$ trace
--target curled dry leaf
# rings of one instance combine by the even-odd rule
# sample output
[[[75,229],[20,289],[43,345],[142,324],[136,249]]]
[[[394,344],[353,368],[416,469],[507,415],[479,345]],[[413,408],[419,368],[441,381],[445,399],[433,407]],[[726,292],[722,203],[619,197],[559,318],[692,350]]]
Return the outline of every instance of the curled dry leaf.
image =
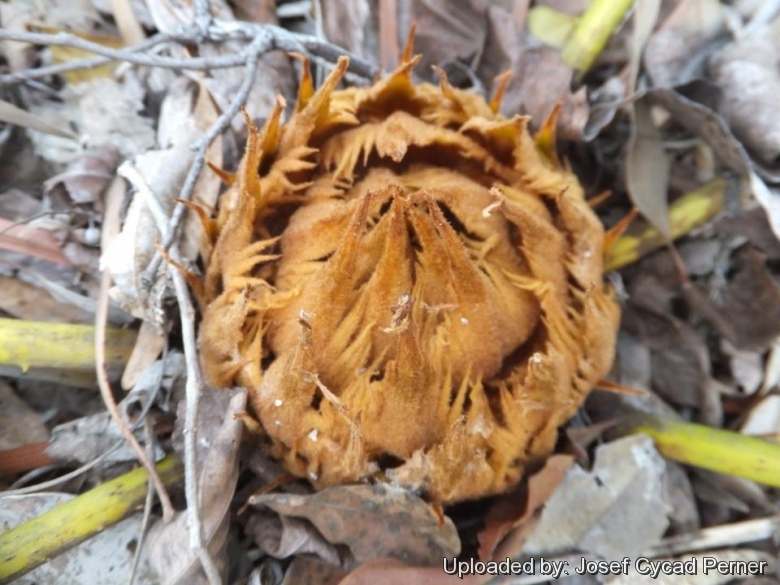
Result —
[[[70,163],[65,171],[52,177],[43,183],[45,192],[49,197],[56,188],[62,188],[71,200],[75,203],[94,203],[100,200],[100,196],[112,178],[119,157],[119,153],[116,148],[109,144],[105,144],[87,150]]]
[[[285,494],[269,494],[250,497],[250,503],[253,507],[276,514],[284,529],[292,529],[294,533],[277,532],[279,540],[273,542],[268,539],[268,527],[258,517],[248,524],[248,530],[253,533],[259,545],[272,554],[281,556],[304,552],[325,553],[325,560],[350,568],[378,558],[391,557],[419,566],[439,566],[443,557],[451,557],[460,553],[460,544],[456,530],[451,520],[445,516],[443,522],[429,504],[407,490],[384,484],[333,487],[308,496]],[[337,545],[346,546],[348,553],[343,556],[339,555]]]
[[[722,92],[721,111],[734,133],[752,153],[765,165],[777,165],[780,161],[780,128],[776,123],[776,97],[780,91],[780,74],[777,69],[780,64],[780,46],[777,41],[777,35],[780,30],[780,19],[774,27],[765,27],[729,44],[711,58],[709,63],[713,79]]]
[[[444,503],[500,492],[518,482],[527,461],[547,456],[554,446],[558,427],[569,418],[612,363],[619,308],[602,276],[603,228],[585,200],[576,176],[558,165],[553,149],[538,147],[526,129],[526,117],[504,118],[480,96],[453,88],[443,75],[439,86],[412,83],[412,70],[418,59],[407,54],[399,69],[370,87],[333,91],[348,67],[344,58],[316,94],[306,70],[294,116],[284,125],[280,120],[284,104],[281,100],[261,132],[251,127],[247,151],[233,189],[223,198],[218,219],[208,221],[201,343],[203,369],[214,385],[249,387],[252,407],[288,470],[322,488],[372,477],[419,489]]]
[[[498,498],[489,511],[485,519],[486,526],[478,535],[480,544],[479,556],[482,561],[500,559],[506,555],[501,554],[493,556],[497,546],[512,532],[519,528],[528,536],[538,520],[537,514],[552,495],[573,462],[572,457],[565,455],[554,455],[548,459],[541,470],[529,477],[526,498],[515,490]],[[519,553],[522,546],[522,539],[519,547],[506,556],[513,557]],[[501,547],[503,552],[507,547]]]
[[[226,391],[217,398],[212,397],[207,409],[202,410],[210,415],[198,421],[198,428],[194,430],[201,448],[201,463],[198,467],[199,473],[199,510],[202,520],[202,541],[217,565],[223,569],[227,566],[226,542],[229,525],[229,507],[233,497],[239,473],[238,450],[244,425],[237,416],[246,408],[246,390],[234,389],[230,393]],[[200,562],[196,553],[190,546],[186,513],[178,513],[173,520],[166,524],[161,521],[152,527],[147,544],[149,552],[150,564],[165,585],[206,583],[205,576],[199,572]]]
[[[186,175],[196,154],[191,147],[211,125],[217,117],[216,108],[205,89],[199,88],[184,78],[179,78],[171,87],[163,103],[158,133],[159,150],[150,150],[135,157],[135,166],[163,210],[169,215],[175,205]],[[127,213],[127,217],[121,232],[103,251],[100,261],[101,268],[110,271],[114,284],[109,293],[112,299],[135,316],[157,323],[162,319],[161,311],[149,311],[140,277],[157,251],[156,245],[162,239],[145,196],[136,194]],[[193,201],[209,209],[214,205],[219,189],[219,180],[212,174],[204,174],[195,186]],[[201,237],[197,219],[190,217],[186,223],[180,248],[185,261],[191,261],[196,255]],[[207,154],[208,159],[218,166],[221,162],[221,141],[218,137],[211,145]],[[155,286],[151,298],[159,302],[165,291],[166,278],[162,278]]]

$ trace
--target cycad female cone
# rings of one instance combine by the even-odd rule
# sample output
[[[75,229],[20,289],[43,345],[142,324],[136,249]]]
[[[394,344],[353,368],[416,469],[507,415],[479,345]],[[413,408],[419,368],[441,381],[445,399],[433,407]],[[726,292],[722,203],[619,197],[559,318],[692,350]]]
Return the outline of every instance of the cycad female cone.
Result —
[[[400,69],[370,87],[335,90],[348,65],[344,58],[315,94],[306,63],[295,113],[282,125],[282,99],[260,132],[251,125],[246,154],[232,189],[223,197],[218,219],[207,224],[205,308],[201,332],[202,364],[212,385],[249,387],[253,410],[287,469],[321,487],[373,478],[419,489],[442,504],[499,492],[518,481],[527,463],[552,451],[558,427],[571,416],[612,362],[619,310],[602,277],[603,228],[585,201],[578,180],[528,134],[524,117],[506,119],[497,114],[499,96],[490,105],[475,94],[452,88],[443,76],[439,86],[413,84],[410,73],[416,61],[407,55]]]

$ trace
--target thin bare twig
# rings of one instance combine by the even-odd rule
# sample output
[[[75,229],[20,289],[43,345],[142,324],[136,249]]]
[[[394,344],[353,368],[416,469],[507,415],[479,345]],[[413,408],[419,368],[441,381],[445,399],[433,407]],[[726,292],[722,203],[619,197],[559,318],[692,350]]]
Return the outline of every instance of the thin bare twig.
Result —
[[[0,85],[21,82],[35,77],[87,67],[93,67],[111,61],[121,61],[146,66],[176,69],[203,70],[227,68],[245,65],[248,55],[257,55],[275,50],[306,52],[332,63],[345,54],[350,57],[349,72],[371,80],[378,72],[377,67],[345,51],[337,46],[312,36],[296,34],[277,26],[265,24],[227,22],[214,20],[208,29],[207,42],[219,42],[230,40],[242,40],[261,47],[243,50],[232,54],[208,57],[167,57],[144,52],[153,46],[167,41],[182,44],[196,43],[201,36],[195,27],[184,27],[172,33],[153,37],[138,45],[117,49],[86,40],[74,34],[60,32],[55,34],[26,32],[0,29],[0,39],[41,45],[64,46],[79,49],[102,56],[73,62],[66,64],[0,76]]]
[[[14,73],[0,75],[0,86],[19,82],[29,82],[33,79],[66,73],[74,70],[91,69],[116,60],[105,56],[100,56],[83,59],[79,59],[55,65],[45,66]],[[174,40],[169,34],[158,33],[143,42],[123,50],[134,53],[146,51],[164,43]]]
[[[105,351],[108,313],[109,311],[108,292],[111,282],[111,277],[108,271],[103,271],[100,284],[100,289],[95,318],[95,360],[97,381],[103,401],[111,417],[125,439],[133,450],[137,458],[147,470],[150,479],[154,484],[162,506],[164,519],[168,521],[173,518],[175,512],[166,489],[153,463],[142,448],[119,410],[112,393],[107,373]],[[112,204],[106,211],[106,216],[110,218],[118,215],[118,209],[113,207],[117,204]],[[119,180],[115,178],[115,183],[109,188],[113,188]]]
[[[147,481],[147,492],[144,504],[141,524],[136,548],[133,557],[128,585],[133,585],[136,575],[143,549],[146,534],[151,515],[155,495],[154,484],[150,477]],[[147,418],[144,423],[144,429],[146,440],[147,455],[151,460],[154,456],[154,446],[155,448],[153,428],[149,420]],[[160,384],[164,373],[164,361],[159,380]]]
[[[208,148],[218,135],[228,128],[231,122],[246,101],[256,78],[258,67],[258,56],[262,49],[260,42],[251,44],[249,54],[246,59],[245,75],[241,85],[228,106],[212,125],[207,132],[194,146],[197,152],[186,177],[178,198],[187,201],[191,199],[193,191],[204,165]],[[179,227],[186,207],[179,203],[174,209],[169,222],[167,233],[163,234],[162,246],[165,251],[169,248],[178,234]],[[156,253],[143,275],[141,281],[148,291],[153,284],[161,262],[160,254]]]
[[[207,38],[208,32],[213,20],[209,8],[209,0],[194,0],[193,5],[193,24],[202,36],[203,39]]]
[[[3,494],[7,496],[16,496],[48,490],[56,487],[73,479],[95,467],[107,459],[121,447],[126,442],[123,440],[119,440],[105,450],[93,460],[66,474],[48,481],[30,486],[5,491]],[[134,431],[147,420],[147,416],[155,402],[156,392],[147,400],[133,425],[130,427]],[[21,480],[17,480],[13,485],[18,485],[29,476],[25,476]]]
[[[194,326],[196,316],[184,277],[175,266],[171,266],[169,270],[173,279],[182,325],[182,334],[187,372],[184,438],[185,446],[185,495],[187,502],[187,513],[190,530],[190,548],[196,551],[210,583],[219,585],[221,582],[218,571],[206,548],[202,545],[202,530],[197,482],[195,433],[198,417],[198,408],[203,388],[203,382],[199,365]],[[175,243],[170,250],[173,260],[180,261],[178,247]]]
[[[101,297],[98,302],[95,324],[95,350],[97,382],[106,408],[125,439],[130,445],[139,460],[146,469],[158,493],[163,510],[163,516],[166,521],[172,519],[175,511],[172,505],[164,484],[158,474],[153,462],[149,459],[120,413],[112,393],[107,373],[105,351],[108,308],[108,299],[107,292],[110,285],[110,275],[105,271],[101,281]]]
[[[54,34],[42,33],[19,32],[0,28],[0,40],[10,40],[42,45],[63,46],[79,49],[107,57],[111,60],[122,61],[145,66],[179,69],[206,70],[233,67],[242,65],[246,58],[244,54],[240,53],[203,58],[199,57],[181,58],[166,57],[147,53],[139,53],[129,49],[116,49],[85,40],[73,34],[62,32]],[[266,43],[266,51],[273,47],[273,38],[267,34],[262,40]]]
[[[644,552],[644,556],[651,558],[672,556],[725,547],[732,547],[744,544],[773,538],[776,534],[780,534],[780,515],[773,516],[717,526],[665,539]]]
[[[211,584],[219,585],[221,581],[218,570],[206,547],[203,546],[202,525],[199,511],[200,507],[196,458],[195,432],[198,418],[198,408],[203,388],[203,382],[199,364],[195,336],[195,312],[184,277],[173,265],[169,269],[173,281],[180,312],[187,378],[185,389],[186,412],[184,430],[185,497],[187,502],[187,515],[190,539],[190,548],[196,552],[205,573]],[[158,228],[165,239],[170,238],[171,227],[162,205],[139,173],[129,162],[125,162],[118,168],[118,174],[128,180],[146,201]],[[170,248],[170,255],[175,262],[181,263],[178,247],[174,241]]]

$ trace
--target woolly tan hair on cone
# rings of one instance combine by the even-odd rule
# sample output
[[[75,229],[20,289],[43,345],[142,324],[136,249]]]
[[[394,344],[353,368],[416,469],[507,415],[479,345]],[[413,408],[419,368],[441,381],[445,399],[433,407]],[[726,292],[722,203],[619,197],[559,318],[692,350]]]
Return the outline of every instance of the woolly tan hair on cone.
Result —
[[[281,97],[261,131],[250,124],[246,154],[215,219],[205,219],[205,277],[199,294],[204,311],[201,327],[201,360],[212,385],[248,387],[252,409],[287,470],[320,488],[374,478],[420,490],[442,504],[501,492],[519,481],[526,463],[550,454],[560,425],[570,418],[612,363],[620,309],[602,276],[604,230],[587,203],[575,175],[557,161],[553,141],[554,124],[550,120],[535,139],[527,132],[527,117],[504,118],[497,113],[506,78],[489,104],[479,95],[451,87],[442,71],[439,85],[413,84],[411,71],[420,58],[411,56],[411,42],[398,69],[369,87],[336,90],[348,64],[344,57],[316,92],[305,59],[295,113],[283,124]]]

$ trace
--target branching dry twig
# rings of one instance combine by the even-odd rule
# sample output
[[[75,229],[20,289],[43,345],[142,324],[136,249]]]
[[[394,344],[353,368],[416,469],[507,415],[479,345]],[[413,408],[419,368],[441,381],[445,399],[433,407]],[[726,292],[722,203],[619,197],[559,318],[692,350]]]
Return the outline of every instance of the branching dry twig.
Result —
[[[200,0],[194,4],[195,23],[172,34],[159,34],[136,46],[118,49],[104,46],[65,32],[54,34],[20,32],[0,29],[0,39],[46,45],[66,46],[91,52],[102,56],[0,76],[0,85],[28,81],[34,78],[85,68],[92,68],[114,60],[147,66],[180,69],[204,70],[240,66],[245,66],[244,80],[229,106],[215,122],[201,140],[192,147],[198,152],[190,168],[179,196],[183,200],[189,200],[204,164],[207,150],[213,140],[226,129],[245,101],[255,80],[260,56],[265,53],[276,49],[292,52],[305,52],[316,58],[332,63],[348,52],[319,38],[295,34],[274,25],[239,22],[225,22],[212,19],[207,0]],[[247,41],[248,45],[239,52],[228,55],[200,58],[175,58],[149,54],[149,50],[163,43],[223,42],[227,40]],[[185,207],[177,204],[169,223],[169,229],[162,243],[163,250],[168,250],[177,235]],[[349,55],[351,73],[370,79],[377,75],[378,68],[354,55]],[[147,291],[152,287],[161,263],[161,256],[156,254],[140,280]]]
[[[166,42],[183,45],[197,43],[200,37],[197,27],[183,27],[174,33],[157,35],[138,45],[117,49],[86,40],[76,35],[63,32],[57,34],[25,32],[0,29],[0,40],[16,41],[39,45],[62,46],[79,49],[102,56],[50,67],[29,70],[0,76],[0,85],[6,85],[44,76],[82,68],[91,68],[110,61],[120,61],[145,66],[175,69],[202,70],[218,69],[242,66],[251,54],[258,55],[275,50],[302,52],[308,53],[313,57],[332,63],[345,54],[350,57],[349,72],[367,79],[373,78],[379,71],[376,66],[336,46],[315,37],[296,34],[277,26],[265,24],[212,21],[206,41],[216,43],[231,40],[245,41],[261,48],[248,48],[234,54],[208,57],[167,57],[148,53],[149,49]]]
[[[229,105],[214,123],[208,131],[194,146],[197,152],[186,177],[178,199],[190,201],[195,186],[205,163],[207,151],[214,139],[225,130],[246,100],[256,77],[258,66],[258,56],[262,49],[260,42],[250,45],[250,53],[246,60],[246,69],[243,82]],[[174,209],[169,224],[167,232],[163,237],[162,246],[165,251],[170,247],[177,235],[186,206],[179,203]],[[161,262],[161,257],[158,252],[153,258],[142,277],[141,281],[148,291],[153,284]]]
[[[58,64],[30,69],[20,72],[0,75],[0,85],[4,85],[21,82],[29,82],[34,79],[61,74],[77,70],[94,68],[116,60],[105,56],[101,56],[84,59],[80,59]],[[159,33],[132,47],[123,49],[134,53],[147,51],[161,44],[173,41],[171,36]],[[0,35],[4,32],[0,29]]]

